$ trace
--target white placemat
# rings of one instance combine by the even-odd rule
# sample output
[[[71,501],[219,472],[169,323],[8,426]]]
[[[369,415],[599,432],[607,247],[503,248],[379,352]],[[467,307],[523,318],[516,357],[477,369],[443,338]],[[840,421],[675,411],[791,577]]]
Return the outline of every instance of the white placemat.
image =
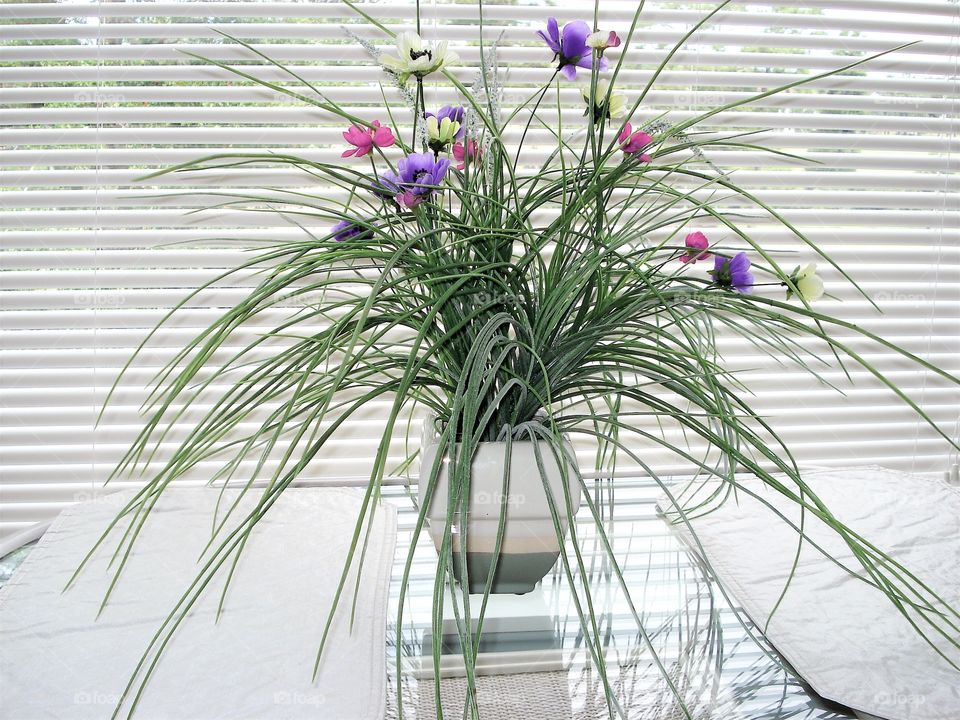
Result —
[[[385,614],[396,535],[396,512],[390,505],[378,510],[367,548],[352,627],[350,621],[353,581],[338,613],[315,681],[311,679],[315,657],[362,499],[356,491],[336,489],[293,489],[286,491],[253,531],[231,583],[222,617],[214,622],[224,573],[214,580],[166,648],[136,710],[137,720],[188,720],[290,718],[369,720],[383,717],[385,698]],[[110,603],[98,620],[96,614],[111,574],[106,568],[112,546],[98,554],[70,591],[61,592],[71,573],[129,495],[112,495],[64,510],[0,594],[0,717],[19,720],[109,718],[133,670],[156,631],[201,568],[196,559],[209,537],[218,489],[167,490],[151,514]],[[238,513],[251,508],[259,496],[254,490],[242,501]]]
[[[818,693],[843,705],[890,720],[958,720],[960,716],[960,673],[939,657],[883,595],[823,558],[814,548],[805,543],[795,578],[765,633],[771,643]],[[804,480],[836,517],[896,559],[934,589],[954,608],[960,608],[960,491],[942,481],[875,467],[804,472]],[[691,522],[718,579],[728,589],[759,628],[763,629],[786,583],[797,548],[797,533],[760,502],[743,492],[717,510]],[[832,555],[853,567],[858,567],[849,549],[827,526],[807,513],[807,533]],[[800,511],[757,480],[744,483],[797,523]],[[936,645],[959,665],[960,653],[941,637]],[[678,523],[677,529],[693,549],[690,530]],[[663,511],[671,507],[667,497],[658,504]]]

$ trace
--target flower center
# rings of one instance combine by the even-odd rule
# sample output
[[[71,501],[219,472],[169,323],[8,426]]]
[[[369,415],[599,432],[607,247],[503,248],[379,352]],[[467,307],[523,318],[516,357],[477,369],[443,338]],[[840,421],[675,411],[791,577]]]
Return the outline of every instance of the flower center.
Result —
[[[432,52],[427,49],[419,51],[411,50],[410,55],[411,60],[415,61],[423,57],[427,57],[429,61],[432,60]]]
[[[714,278],[718,285],[722,287],[729,287],[732,283],[732,278],[729,266],[729,262],[725,262],[719,269],[714,272]]]

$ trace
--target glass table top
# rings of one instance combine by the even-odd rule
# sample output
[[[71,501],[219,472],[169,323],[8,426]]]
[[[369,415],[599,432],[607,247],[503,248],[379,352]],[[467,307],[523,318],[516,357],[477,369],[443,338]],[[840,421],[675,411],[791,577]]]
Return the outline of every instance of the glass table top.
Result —
[[[650,480],[615,480],[612,492],[609,482],[597,483],[593,501],[604,508],[605,526],[636,615],[613,570],[588,509],[582,505],[576,528],[607,666],[607,684],[616,700],[613,716],[634,719],[686,718],[727,720],[832,719],[857,717],[853,712],[820,698],[794,675],[737,606],[728,601],[657,513],[658,487]],[[535,591],[523,596],[493,596],[488,607],[478,662],[477,695],[481,718],[593,719],[611,717],[604,681],[590,658],[569,584],[558,564]],[[414,503],[401,488],[391,488],[385,497],[398,507],[399,533],[388,615],[388,718],[398,717],[396,672],[399,641],[403,718],[436,718],[436,697],[432,668],[431,614],[436,555],[431,539],[423,532],[415,548],[411,580],[397,637],[399,587],[416,517]],[[459,650],[449,600],[445,612],[445,654],[441,663],[440,698],[444,717],[462,717],[466,687]],[[473,596],[472,607],[478,607],[483,596]]]
[[[606,530],[629,592],[629,600],[621,588],[586,508],[581,508],[576,527],[606,664],[606,683],[589,656],[573,596],[558,566],[527,596],[493,596],[488,606],[479,658],[476,695],[481,719],[568,720],[619,717],[641,720],[693,718],[697,720],[836,720],[858,716],[819,697],[795,676],[736,605],[728,600],[658,515],[655,503],[660,491],[651,480],[616,480],[613,486],[598,482],[593,500],[603,509]],[[435,718],[438,694],[445,718],[462,718],[467,687],[454,629],[447,620],[439,686],[436,692],[431,653],[431,614],[436,552],[425,531],[414,548],[411,578],[398,626],[399,590],[416,517],[415,505],[406,487],[384,487],[384,499],[398,508],[398,537],[388,606],[386,719],[402,718]],[[30,550],[28,545],[0,560],[0,584],[7,580]],[[396,691],[398,656],[400,669],[400,693]],[[608,705],[606,686],[616,702]],[[584,579],[575,567],[575,583]],[[444,617],[453,615],[448,602]]]

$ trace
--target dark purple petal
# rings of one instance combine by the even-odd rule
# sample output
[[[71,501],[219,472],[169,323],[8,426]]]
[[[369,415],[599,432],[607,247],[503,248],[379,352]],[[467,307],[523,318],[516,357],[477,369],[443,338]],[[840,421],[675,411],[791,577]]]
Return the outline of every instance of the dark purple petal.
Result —
[[[443,181],[450,166],[450,160],[446,158],[441,158],[437,160],[436,167],[433,173],[433,177],[435,178],[435,184],[439,184]]]
[[[439,124],[444,118],[448,118],[452,121],[460,123],[460,127],[455,135],[455,139],[462,140],[465,134],[466,128],[464,122],[465,114],[465,110],[463,106],[445,106],[439,109],[435,115]],[[428,117],[434,115],[433,113],[426,113]]]
[[[742,252],[729,259],[721,256],[715,256],[715,262],[712,274],[716,283],[721,287],[734,290],[742,294],[750,293],[754,284],[754,277],[750,270],[750,261],[746,253]]]
[[[353,223],[345,220],[337,223],[332,227],[331,232],[335,240],[340,241],[346,240],[351,234],[349,231],[353,228]]]
[[[556,18],[550,17],[547,23],[547,32],[539,31],[536,33],[555,54],[559,54],[561,50],[559,28]]]
[[[569,62],[576,64],[584,56],[591,56],[592,51],[586,44],[586,39],[591,33],[591,28],[587,23],[581,20],[575,20],[565,24],[562,31],[561,52],[562,57]]]
[[[444,117],[448,117],[453,121],[460,123],[462,123],[464,119],[465,111],[463,106],[443,106],[438,113],[438,119],[442,120]]]
[[[536,35],[537,34],[544,42],[555,54],[559,54],[560,50],[560,46],[558,42],[556,42],[551,39],[542,31],[537,31]]]
[[[581,68],[588,69],[592,68],[592,55],[588,55],[582,57],[577,61],[573,64]]]
[[[567,79],[572,81],[576,79],[576,66],[571,64],[566,64],[561,67],[560,71],[564,76]]]
[[[742,294],[749,294],[752,290],[754,283],[754,277],[752,273],[748,271],[744,271],[740,272],[731,273],[731,279],[734,290]]]
[[[430,112],[425,113],[425,117],[436,117],[439,123],[445,118],[449,118],[453,121],[462,123],[464,118],[465,112],[463,106],[451,106],[447,105],[440,108],[436,113]]]
[[[560,37],[559,24],[555,17],[549,17],[547,23],[548,32],[551,40],[559,45]]]
[[[394,172],[389,170],[383,172],[374,183],[373,192],[377,196],[385,199],[392,197],[399,192],[401,180]]]
[[[397,168],[400,178],[403,183],[411,183],[416,181],[418,175],[429,172],[434,167],[434,159],[432,154],[426,153],[411,153],[397,163]]]
[[[731,273],[745,271],[749,270],[751,264],[749,258],[745,252],[740,252],[731,259],[729,263],[729,269]]]
[[[593,59],[592,55],[586,55],[581,58],[575,64],[579,67],[586,69],[591,69],[593,64]],[[609,64],[606,57],[600,57],[598,67],[600,72],[608,70]]]
[[[382,173],[380,180],[381,185],[389,189],[393,192],[399,191],[399,186],[401,182],[401,178],[394,172],[389,170]]]
[[[343,242],[352,239],[358,239],[365,240],[373,237],[373,232],[369,229],[361,226],[351,221],[344,220],[339,222],[331,228],[331,233],[337,242]]]
[[[399,177],[398,182],[402,192],[408,195],[427,195],[431,193],[441,184],[445,177],[450,164],[450,160],[445,158],[439,159],[430,153],[413,153],[398,161],[397,168]]]

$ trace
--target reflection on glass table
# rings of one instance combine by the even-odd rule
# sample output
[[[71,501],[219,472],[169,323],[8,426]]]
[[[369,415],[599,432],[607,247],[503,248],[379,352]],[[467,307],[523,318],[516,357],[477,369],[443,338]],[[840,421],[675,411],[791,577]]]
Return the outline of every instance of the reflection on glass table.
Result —
[[[495,596],[488,606],[478,664],[477,697],[482,720],[586,720],[615,717],[643,720],[693,718],[697,720],[836,720],[856,717],[851,711],[819,698],[789,670],[750,622],[710,580],[656,512],[657,487],[651,480],[616,480],[614,484],[598,483],[594,500],[603,510],[606,530],[632,599],[633,609],[622,591],[586,508],[580,510],[577,532],[607,664],[607,682],[614,700],[611,714],[603,679],[588,658],[578,615],[564,575],[556,568],[535,591],[523,596]],[[399,634],[397,628],[399,588],[416,518],[415,505],[406,487],[384,487],[384,499],[399,508],[399,532],[388,612],[387,642],[388,692],[386,718],[400,717],[396,672],[399,640],[402,716],[411,720],[435,718],[438,694],[445,718],[462,718],[466,688],[457,634],[447,620],[438,693],[435,686],[431,648],[431,613],[436,552],[425,532],[417,543]],[[32,548],[28,545],[0,559],[0,584],[7,580]],[[444,618],[453,616],[448,602]]]
[[[657,487],[651,480],[619,480],[597,484],[594,500],[603,509],[607,532],[634,606],[622,590],[587,509],[582,506],[576,529],[607,664],[607,684],[615,701],[608,707],[605,685],[584,644],[580,618],[566,580],[559,566],[528,596],[493,596],[487,609],[477,663],[477,699],[482,720],[506,718],[564,720],[618,717],[647,720],[689,717],[699,719],[734,720],[813,719],[824,720],[856,717],[851,711],[818,697],[791,672],[740,610],[712,582],[656,512]],[[444,718],[463,717],[466,683],[451,602],[445,605],[439,694],[434,683],[431,618],[436,551],[424,532],[417,544],[399,635],[402,692],[397,698],[396,677],[399,586],[416,516],[414,505],[401,488],[392,488],[386,498],[399,508],[399,536],[388,621],[388,718],[397,718],[400,701],[404,718],[435,718],[438,693]],[[476,595],[471,603],[477,608],[483,596]]]

